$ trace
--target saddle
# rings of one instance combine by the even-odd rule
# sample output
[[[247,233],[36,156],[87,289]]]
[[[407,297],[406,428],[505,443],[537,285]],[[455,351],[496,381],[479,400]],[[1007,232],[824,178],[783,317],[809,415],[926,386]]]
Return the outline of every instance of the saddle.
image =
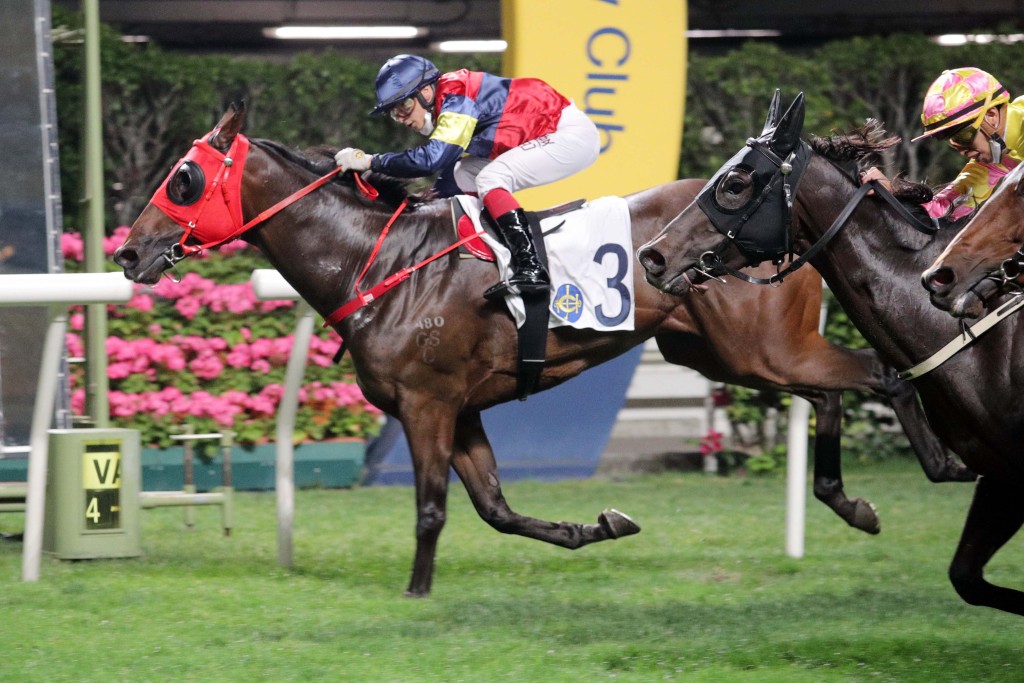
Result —
[[[530,296],[522,295],[527,320],[518,328],[518,357],[516,398],[523,401],[536,390],[546,359],[546,348],[549,296]],[[580,199],[536,212],[526,212],[527,217],[540,260],[548,268],[548,259],[540,226],[543,219],[571,212],[580,208],[586,200]],[[477,224],[466,212],[461,202],[454,198],[451,203],[453,223],[458,240],[478,233]],[[460,257],[495,262],[496,258],[492,250],[479,236],[460,247]],[[502,241],[488,212],[483,208],[479,225],[498,241]]]
[[[577,210],[585,204],[586,200],[578,199],[538,211],[527,211],[526,215],[532,227],[539,226],[542,221],[548,218],[565,214]],[[453,225],[457,239],[463,239],[475,233],[479,234],[474,221],[466,212],[461,202],[453,200],[451,204]],[[460,258],[474,258],[485,261],[494,262],[495,258],[493,251],[479,236],[460,247]],[[485,210],[481,210],[481,227],[497,240],[502,241],[493,224],[493,220]],[[542,251],[542,239],[538,244],[538,248]]]

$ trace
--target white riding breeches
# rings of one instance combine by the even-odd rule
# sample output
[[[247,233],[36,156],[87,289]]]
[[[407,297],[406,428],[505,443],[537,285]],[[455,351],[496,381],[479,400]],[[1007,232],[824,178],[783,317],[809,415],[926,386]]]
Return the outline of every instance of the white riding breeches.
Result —
[[[594,123],[571,102],[562,112],[557,128],[554,132],[526,142],[501,154],[493,160],[474,156],[463,157],[454,167],[454,179],[463,192],[475,192],[482,199],[491,190],[502,188],[511,193],[561,180],[585,169],[597,160],[600,150],[600,135]]]

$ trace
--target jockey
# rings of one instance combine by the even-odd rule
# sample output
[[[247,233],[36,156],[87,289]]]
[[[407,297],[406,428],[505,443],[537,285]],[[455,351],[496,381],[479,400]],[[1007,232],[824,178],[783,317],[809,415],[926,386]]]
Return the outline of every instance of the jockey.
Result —
[[[946,141],[968,161],[955,179],[939,191],[924,207],[931,216],[958,219],[972,212],[988,198],[999,181],[1024,159],[1024,96],[1011,102],[1008,91],[989,73],[973,67],[963,67],[945,71],[935,80],[926,93],[921,118],[925,131],[911,142],[930,137]],[[884,180],[884,176],[875,168],[862,172],[862,182],[872,179]]]
[[[529,78],[504,78],[488,73],[463,70],[442,74],[428,59],[403,53],[387,61],[377,75],[375,87],[377,103],[371,114],[389,114],[392,119],[429,138],[425,144],[402,152],[369,154],[354,148],[343,149],[334,157],[342,170],[371,170],[398,177],[420,177],[442,173],[451,175],[459,190],[479,196],[511,252],[513,273],[507,284],[502,281],[484,292],[486,298],[500,298],[511,286],[524,293],[544,293],[550,289],[549,275],[538,257],[524,211],[511,193],[566,178],[592,165],[599,156],[600,140],[596,125],[570,101],[541,80]]]

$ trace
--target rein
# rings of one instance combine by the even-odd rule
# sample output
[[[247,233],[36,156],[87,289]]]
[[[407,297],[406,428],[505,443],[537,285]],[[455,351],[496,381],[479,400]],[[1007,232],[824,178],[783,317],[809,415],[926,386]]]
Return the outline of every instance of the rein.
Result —
[[[337,167],[263,211],[251,220],[243,224],[241,212],[240,183],[250,144],[245,135],[237,134],[226,153],[221,152],[209,142],[218,136],[219,128],[193,143],[193,147],[158,189],[150,201],[184,229],[182,237],[163,254],[170,266],[187,257],[198,254],[237,238],[252,228],[324,185],[343,169]],[[213,180],[202,190],[201,203],[176,201],[168,196],[168,185],[177,171],[185,168],[188,163],[199,167],[200,181],[207,172]],[[208,210],[212,216],[212,223],[230,222],[232,229],[211,235],[209,226],[204,226],[205,240],[198,232],[200,220]],[[378,191],[361,178],[360,173],[352,173],[357,187],[367,199],[374,200],[379,196]],[[194,234],[201,243],[197,245],[185,244]]]
[[[873,190],[888,203],[915,229],[927,235],[932,235],[939,229],[934,221],[926,224],[913,215],[896,197],[877,181],[872,180],[859,187],[857,191],[821,238],[803,254],[791,262],[786,268],[767,278],[752,276],[724,264],[719,253],[715,251],[706,252],[700,256],[698,271],[710,277],[715,277],[715,273],[724,272],[746,282],[759,285],[772,285],[781,284],[785,278],[817,256],[845,225],[862,200]]]
[[[405,199],[383,229],[373,249],[354,286],[357,296],[337,309],[324,320],[323,327],[332,327],[360,309],[368,305],[385,293],[407,279],[416,271],[448,253],[459,248],[478,237],[476,233],[471,233],[429,257],[409,267],[404,268],[389,276],[366,292],[360,290],[359,286],[366,273],[378,254],[381,246],[395,220],[408,203]]]
[[[180,260],[233,240],[324,185],[343,169],[337,167],[261,212],[248,222],[243,223],[241,216],[240,179],[250,144],[244,135],[238,134],[226,153],[221,152],[209,143],[220,131],[216,128],[209,136],[195,142],[188,155],[178,164],[151,199],[154,204],[184,229],[183,236],[162,255],[172,267]],[[410,277],[414,272],[479,237],[473,232],[413,266],[401,269],[367,291],[360,290],[360,284],[378,255],[383,243],[400,214],[408,207],[409,199],[405,198],[395,210],[380,233],[368,259],[355,282],[356,297],[341,306],[325,318],[324,327],[332,327]],[[185,169],[188,162],[193,164],[189,171],[197,167],[200,180],[207,173],[213,181],[202,189],[201,201],[176,201],[168,195],[167,186],[177,172]],[[186,245],[208,208],[216,223],[229,223],[233,226],[225,232],[207,233],[206,241],[196,245]],[[356,172],[353,176],[358,189],[367,199],[376,200],[380,193]]]
[[[1006,317],[1014,313],[1024,306],[1024,293],[1017,293],[1014,297],[969,328],[965,327],[963,333],[949,342],[938,351],[927,359],[909,369],[897,373],[898,379],[916,379],[936,368],[971,343]]]

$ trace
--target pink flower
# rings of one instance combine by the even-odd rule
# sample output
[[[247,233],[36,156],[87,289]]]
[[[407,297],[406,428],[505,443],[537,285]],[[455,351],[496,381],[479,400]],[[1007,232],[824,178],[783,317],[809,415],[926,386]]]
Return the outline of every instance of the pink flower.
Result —
[[[85,414],[86,393],[84,388],[76,388],[71,393],[71,407],[73,414],[81,415]]]
[[[147,294],[139,293],[135,293],[133,296],[125,305],[130,308],[134,308],[145,313],[151,312],[154,306],[153,298]]]
[[[107,376],[111,379],[123,379],[127,377],[131,374],[131,367],[130,363],[124,362],[108,363]]]
[[[189,369],[198,377],[205,379],[213,379],[219,376],[224,369],[224,365],[217,356],[210,354],[203,354],[190,362],[188,365]]]
[[[723,434],[711,428],[700,441],[699,450],[703,455],[709,455],[721,451],[723,447],[722,440]]]
[[[84,357],[85,354],[84,345],[79,335],[72,333],[66,333],[65,338],[65,343],[68,355],[72,357]]]
[[[232,347],[226,358],[226,363],[231,367],[240,369],[249,367],[252,359],[248,345],[243,342]]]
[[[84,243],[80,234],[76,232],[69,232],[61,234],[61,247],[64,258],[73,261],[80,262],[84,260]]]
[[[189,320],[193,320],[201,307],[199,299],[191,296],[181,297],[175,304],[175,307],[183,317]]]

